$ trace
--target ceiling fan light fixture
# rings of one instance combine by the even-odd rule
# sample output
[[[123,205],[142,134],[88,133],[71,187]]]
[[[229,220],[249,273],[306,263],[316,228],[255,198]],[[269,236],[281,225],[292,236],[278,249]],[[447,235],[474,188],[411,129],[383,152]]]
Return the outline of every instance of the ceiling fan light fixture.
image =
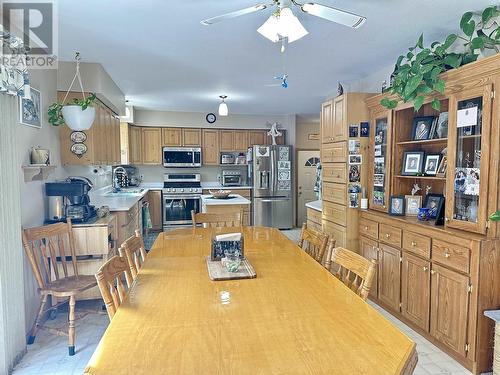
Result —
[[[356,14],[341,10],[331,7],[324,6],[319,4],[311,3],[306,3],[300,8],[305,12],[312,15],[337,23],[354,28],[358,28],[362,26],[366,20],[366,18],[362,16]]]
[[[225,104],[225,99],[227,99],[227,96],[225,95],[221,95],[219,96],[222,100],[222,101],[219,105],[218,112],[219,116],[228,116],[228,107],[226,103]]]
[[[291,9],[286,7],[270,16],[262,26],[257,30],[260,34],[274,43],[278,42],[284,38],[288,38],[288,43],[294,42],[308,34],[308,32],[293,13]]]
[[[272,14],[265,22],[265,23],[260,26],[257,30],[257,32],[274,43],[278,42],[280,40],[280,36],[278,34],[279,23],[278,18],[275,14]]]

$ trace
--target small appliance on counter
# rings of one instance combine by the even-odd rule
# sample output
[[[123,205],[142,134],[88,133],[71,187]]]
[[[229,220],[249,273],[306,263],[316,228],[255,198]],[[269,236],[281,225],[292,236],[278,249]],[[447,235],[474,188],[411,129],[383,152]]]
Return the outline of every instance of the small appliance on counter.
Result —
[[[221,153],[220,158],[220,163],[223,165],[234,165],[236,161],[236,158],[234,154],[230,153]]]
[[[141,181],[140,177],[137,174],[137,167],[130,165],[117,165],[112,167],[112,175],[113,187],[118,188],[138,187],[140,185]]]
[[[90,205],[90,199],[88,193],[92,189],[93,185],[90,180],[84,177],[70,177],[62,182],[53,182],[45,184],[45,192],[49,199],[48,213],[46,223],[51,223],[65,221],[68,217],[74,222],[86,222],[96,215],[96,210],[94,206]]]
[[[237,170],[223,170],[222,173],[222,186],[226,187],[237,186],[241,186],[242,184],[242,175],[241,171]]]

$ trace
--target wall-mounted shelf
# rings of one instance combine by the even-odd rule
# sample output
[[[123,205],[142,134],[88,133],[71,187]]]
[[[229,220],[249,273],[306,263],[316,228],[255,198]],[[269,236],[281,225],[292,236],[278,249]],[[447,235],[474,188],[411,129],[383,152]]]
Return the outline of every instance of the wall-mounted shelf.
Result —
[[[24,174],[24,181],[26,182],[35,181],[39,181],[47,179],[48,175],[55,170],[56,166],[38,165],[27,165],[22,167]]]
[[[429,176],[409,176],[397,175],[394,177],[398,178],[411,179],[418,179],[437,180],[441,180],[445,181],[446,179],[445,177]]]
[[[436,139],[420,140],[415,140],[407,141],[397,142],[397,145],[417,145],[436,144],[441,144],[439,143],[446,144],[447,142],[447,138],[434,138]]]

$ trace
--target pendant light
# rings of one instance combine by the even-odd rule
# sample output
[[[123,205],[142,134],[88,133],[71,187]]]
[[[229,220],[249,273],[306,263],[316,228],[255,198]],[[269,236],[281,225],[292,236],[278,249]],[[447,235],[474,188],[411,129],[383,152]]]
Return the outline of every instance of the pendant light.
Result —
[[[219,106],[218,112],[219,116],[228,116],[228,107],[226,103],[225,104],[225,99],[227,99],[227,96],[225,95],[220,95],[221,100],[222,100]]]

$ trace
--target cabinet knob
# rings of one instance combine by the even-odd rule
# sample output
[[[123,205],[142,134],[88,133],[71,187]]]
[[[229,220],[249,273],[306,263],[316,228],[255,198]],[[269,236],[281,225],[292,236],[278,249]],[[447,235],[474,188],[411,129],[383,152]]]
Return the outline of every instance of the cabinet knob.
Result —
[[[424,272],[428,271],[428,267],[424,266],[423,269]]]
[[[364,229],[365,231],[368,230],[368,226],[364,226]]]
[[[444,255],[445,258],[448,258],[452,255],[448,252],[445,252]]]
[[[391,235],[388,233],[386,234],[386,238],[390,238]]]
[[[433,270],[432,270],[430,271],[431,275],[433,275],[437,272]]]
[[[450,219],[447,217],[445,217],[445,221],[448,222],[449,222]]]
[[[412,241],[411,244],[411,246],[415,247],[417,244],[415,241]]]

